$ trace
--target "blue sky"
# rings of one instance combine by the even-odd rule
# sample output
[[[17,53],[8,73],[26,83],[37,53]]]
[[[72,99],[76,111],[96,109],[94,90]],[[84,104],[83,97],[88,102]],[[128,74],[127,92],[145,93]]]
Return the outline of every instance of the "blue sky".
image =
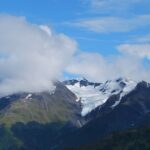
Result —
[[[104,18],[114,17],[118,17],[120,19],[133,19],[141,15],[149,15],[150,11],[149,7],[150,1],[148,0],[117,0],[107,0],[109,1],[101,0],[12,0],[0,0],[0,12],[18,16],[24,16],[31,22],[41,24],[46,24],[53,27],[56,32],[62,32],[73,38],[77,41],[79,46],[81,50],[88,51],[99,52],[104,55],[113,54],[117,52],[115,48],[117,45],[125,43],[134,42],[133,38],[138,37],[149,33],[150,20],[147,25],[139,25],[140,19],[138,23],[134,25],[133,29],[130,29],[126,31],[120,31],[119,29],[114,31],[107,31],[111,26],[107,28],[105,32],[94,32],[88,29],[88,25],[84,27],[81,25],[74,25],[77,23],[84,23],[81,21],[95,19],[100,20],[104,20]],[[143,24],[147,24],[146,20]],[[118,28],[125,28],[123,26]]]
[[[117,66],[116,72],[120,71],[121,75],[125,75],[129,73],[124,74],[124,70],[121,70],[117,65],[120,61],[120,54],[123,60],[127,60],[131,56],[139,60],[136,64],[131,70],[130,75],[133,74],[133,71],[138,72],[142,64],[145,67],[149,66],[150,52],[150,0],[12,0],[0,0],[0,14],[7,14],[15,16],[23,16],[30,22],[34,24],[46,25],[53,29],[57,33],[63,33],[68,36],[74,39],[78,44],[79,49],[83,53],[87,53],[84,57],[85,61],[81,62],[82,56],[78,56],[78,61],[82,64],[78,69],[73,66],[78,66],[77,61],[68,69],[70,73],[80,74],[92,78],[99,76],[105,76],[105,74],[110,74],[110,72],[105,73],[100,71],[97,71],[103,75],[100,75],[97,73],[89,75],[85,69],[86,74],[77,71],[75,71],[85,67],[84,64],[90,65],[86,62],[92,59],[91,58],[95,59],[96,55],[95,54],[96,52],[99,56],[98,60],[99,64],[102,61],[105,65],[101,66],[100,70],[107,67],[113,69]],[[106,57],[113,57],[113,67],[109,65],[111,60],[105,59]],[[90,66],[92,71],[92,68],[99,68],[95,63]],[[126,62],[122,62],[122,63],[126,69],[128,67],[123,64],[129,64]],[[145,77],[146,72],[140,79]],[[88,53],[93,55],[89,57]]]

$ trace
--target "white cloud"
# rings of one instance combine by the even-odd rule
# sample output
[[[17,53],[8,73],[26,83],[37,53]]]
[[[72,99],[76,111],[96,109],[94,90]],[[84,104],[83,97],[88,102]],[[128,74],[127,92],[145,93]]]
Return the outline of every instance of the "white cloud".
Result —
[[[102,80],[101,79],[102,76],[98,76],[103,73],[100,72],[104,72],[106,69],[103,68],[102,70],[99,68],[106,67],[107,67],[105,63],[105,61],[103,57],[96,53],[81,53],[79,54],[75,57],[74,58],[71,63],[67,68],[67,70],[68,72],[73,74],[77,74],[81,75],[90,79],[98,80]]]
[[[63,34],[56,34],[51,32],[51,29],[46,26],[39,26],[35,24],[32,24],[26,21],[24,17],[17,17],[6,15],[0,15],[0,96],[17,92],[23,92],[21,91],[32,92],[38,92],[46,90],[50,90],[53,87],[52,82],[54,80],[61,74],[63,70],[70,60],[76,49],[77,49],[76,42],[71,39]]]
[[[72,74],[80,75],[85,77],[91,80],[96,81],[102,82],[110,79],[114,79],[120,77],[124,77],[131,78],[131,79],[139,81],[144,80],[150,82],[150,77],[149,79],[150,74],[150,70],[145,67],[143,63],[143,60],[133,56],[134,55],[126,54],[122,53],[122,54],[110,57],[103,57],[102,55],[95,53],[81,53],[75,57],[72,62],[67,68],[66,71]]]
[[[150,59],[150,44],[125,44],[118,46],[118,50],[123,53],[133,55],[131,56],[142,58],[146,58]]]
[[[113,7],[117,8],[117,6],[121,6],[120,5],[125,7],[129,6],[133,4],[139,3],[144,1],[146,0],[120,0],[122,1],[118,0],[91,0],[91,3],[94,8],[97,7],[102,8],[106,7],[109,8],[113,8]]]
[[[148,27],[150,24],[150,15],[142,15],[138,16],[130,18],[112,17],[105,17],[90,19],[86,19],[75,21],[71,23],[68,24],[73,26],[78,27],[91,31],[99,33],[104,32],[102,33],[116,32],[126,32],[140,28],[144,27]]]

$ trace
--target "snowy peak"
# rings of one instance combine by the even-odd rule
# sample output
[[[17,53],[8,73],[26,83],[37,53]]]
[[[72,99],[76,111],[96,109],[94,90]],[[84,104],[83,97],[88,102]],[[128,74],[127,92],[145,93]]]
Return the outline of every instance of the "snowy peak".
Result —
[[[80,80],[75,79],[66,81],[64,81],[64,83],[67,87],[70,90],[78,97],[77,101],[80,101],[82,106],[82,110],[81,115],[84,116],[86,115],[96,108],[103,105],[111,96],[115,95],[119,95],[121,97],[110,107],[112,108],[116,107],[121,101],[122,97],[123,97],[132,91],[137,86],[137,82],[134,81],[126,78],[120,78],[113,80],[109,80],[104,83],[96,83],[90,82],[86,79],[85,78]]]
[[[75,86],[84,87],[91,86],[96,87],[100,85],[102,83],[98,83],[90,82],[85,78],[83,77],[84,78],[80,78],[69,80],[64,81],[63,83],[68,86],[70,85]]]
[[[134,89],[137,84],[138,83],[134,81],[126,78],[119,78],[115,80],[109,80],[99,86],[99,90],[105,94],[107,94],[112,95],[122,93],[123,95],[121,96],[125,95],[129,90],[129,92]]]
[[[105,82],[105,83],[100,86],[100,91],[104,94],[108,96],[108,98],[112,96],[113,95],[118,95],[118,93],[120,97],[118,101],[115,102],[112,106],[112,108],[116,107],[121,101],[122,97],[123,97],[128,94],[132,91],[134,90],[138,83],[130,79],[124,78],[119,78],[115,80],[110,80]]]

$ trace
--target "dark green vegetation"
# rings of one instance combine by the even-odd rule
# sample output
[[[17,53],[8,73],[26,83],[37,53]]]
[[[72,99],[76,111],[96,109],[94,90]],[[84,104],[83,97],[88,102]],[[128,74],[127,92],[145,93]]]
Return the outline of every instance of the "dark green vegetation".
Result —
[[[64,139],[67,134],[73,130],[73,127],[68,124],[64,125],[59,123],[41,124],[40,124],[36,122],[31,122],[26,124],[22,123],[17,123],[15,124],[10,128],[9,129],[4,126],[1,126],[0,131],[0,150],[44,150],[59,149],[60,145],[61,147],[61,143],[60,139]]]
[[[150,126],[148,126],[146,127],[134,129],[132,129],[122,132],[118,132],[114,133],[106,138],[99,140],[90,144],[85,145],[78,148],[74,148],[66,149],[67,150],[150,150]]]

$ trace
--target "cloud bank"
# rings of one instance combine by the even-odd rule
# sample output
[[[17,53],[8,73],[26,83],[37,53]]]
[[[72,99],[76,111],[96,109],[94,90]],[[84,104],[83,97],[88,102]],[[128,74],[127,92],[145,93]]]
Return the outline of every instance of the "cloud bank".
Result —
[[[150,3],[148,0],[81,0],[81,1],[86,3],[90,5],[91,9],[96,12],[104,14],[104,13],[108,14],[112,14],[113,13],[121,15],[119,14],[121,13],[123,15],[130,12],[130,11],[134,11],[135,7],[145,8],[146,9]]]
[[[1,96],[18,92],[38,92],[53,89],[52,81],[59,77],[71,58],[77,48],[76,42],[63,34],[57,34],[52,32],[51,29],[46,26],[37,26],[39,25],[29,23],[24,17],[17,17],[6,15],[0,15],[0,96]]]
[[[139,45],[120,45],[118,48],[119,54],[114,56],[105,57],[97,53],[84,53],[82,52],[79,54],[73,59],[71,64],[67,67],[67,71],[72,74],[81,75],[91,80],[96,81],[103,82],[107,80],[114,79],[121,77],[124,77],[132,79],[137,81],[141,81],[144,80],[150,82],[150,68],[145,65],[144,63],[144,59],[146,56],[149,60],[150,58],[150,49],[149,45],[145,45],[146,47]],[[144,50],[142,49],[145,48]]]

